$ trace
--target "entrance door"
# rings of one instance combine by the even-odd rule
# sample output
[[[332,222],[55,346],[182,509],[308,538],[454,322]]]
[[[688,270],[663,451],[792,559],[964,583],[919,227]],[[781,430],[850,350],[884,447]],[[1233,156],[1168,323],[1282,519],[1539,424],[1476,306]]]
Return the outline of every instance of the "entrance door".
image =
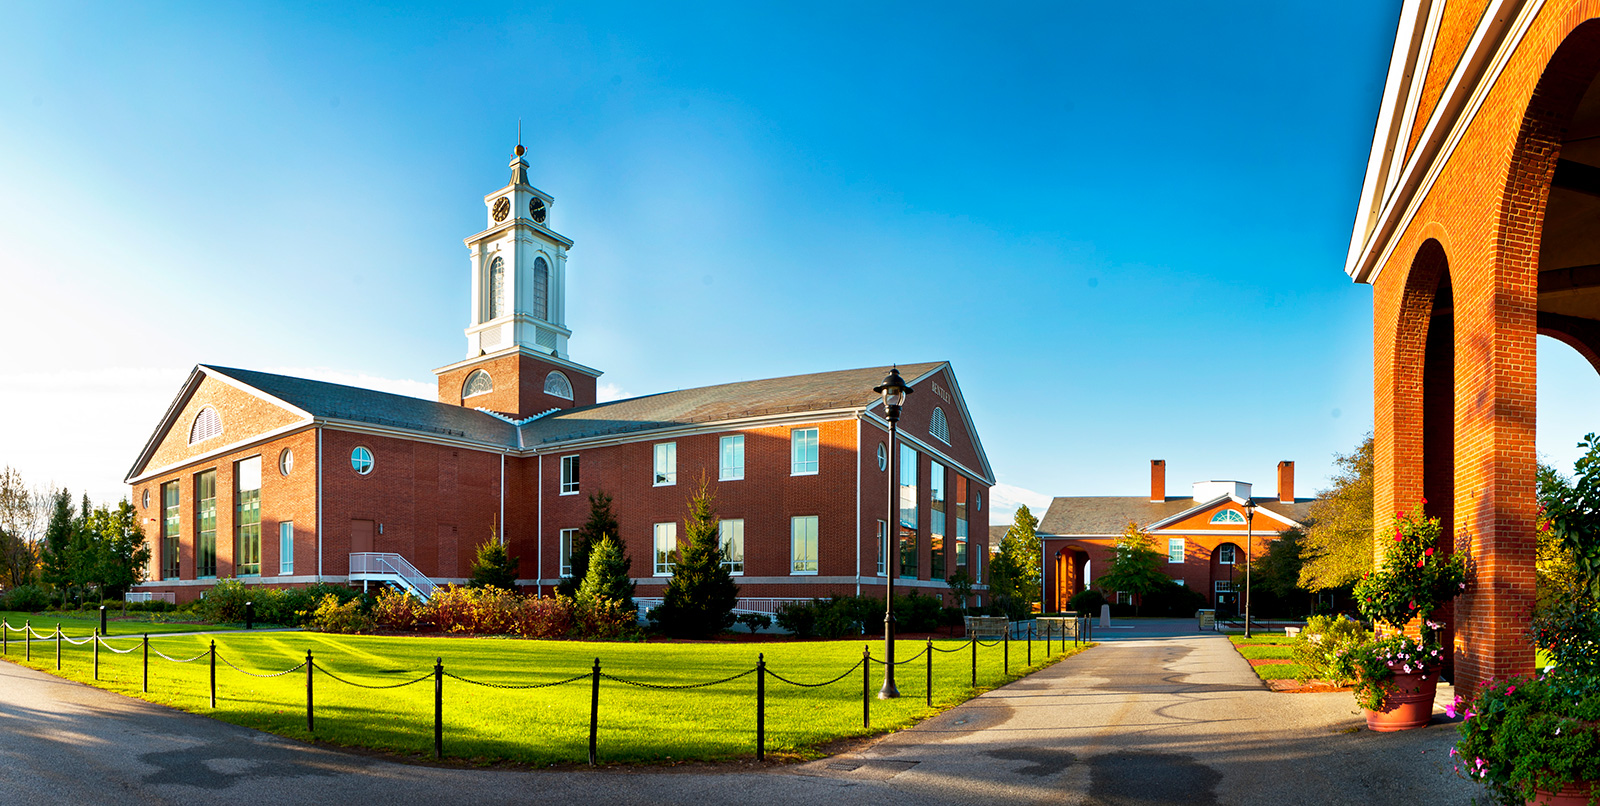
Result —
[[[373,552],[374,528],[374,520],[351,520],[351,553]]]

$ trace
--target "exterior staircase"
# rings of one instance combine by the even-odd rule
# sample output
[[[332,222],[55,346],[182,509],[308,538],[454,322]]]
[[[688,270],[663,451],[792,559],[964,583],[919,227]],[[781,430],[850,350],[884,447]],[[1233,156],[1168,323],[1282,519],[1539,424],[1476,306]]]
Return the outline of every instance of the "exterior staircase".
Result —
[[[383,582],[397,586],[424,602],[428,601],[438,586],[430,579],[419,571],[400,554],[379,552],[359,552],[350,554],[349,578],[352,583],[360,581]]]

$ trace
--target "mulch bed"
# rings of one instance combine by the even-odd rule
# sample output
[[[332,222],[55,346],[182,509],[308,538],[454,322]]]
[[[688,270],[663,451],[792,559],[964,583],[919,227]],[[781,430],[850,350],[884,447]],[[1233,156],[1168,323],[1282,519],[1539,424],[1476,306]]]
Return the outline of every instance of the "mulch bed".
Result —
[[[1353,690],[1351,686],[1339,686],[1324,680],[1308,680],[1303,682],[1291,679],[1264,680],[1272,691],[1284,693],[1314,693],[1345,692]]]

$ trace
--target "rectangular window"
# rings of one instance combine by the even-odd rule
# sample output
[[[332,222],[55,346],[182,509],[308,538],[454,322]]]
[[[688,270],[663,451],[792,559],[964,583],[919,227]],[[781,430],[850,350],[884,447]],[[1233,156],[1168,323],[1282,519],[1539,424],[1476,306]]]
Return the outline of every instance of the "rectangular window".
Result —
[[[1232,593],[1236,592],[1235,582],[1227,580],[1219,580],[1214,583],[1215,592],[1220,594],[1227,593]]]
[[[745,440],[744,435],[722,436],[719,446],[719,481],[741,480],[744,478],[744,462]]]
[[[215,577],[217,573],[216,562],[216,470],[201,471],[196,477],[196,508],[197,524],[196,555],[196,577]]]
[[[886,572],[888,537],[888,523],[879,519],[877,535],[877,552],[876,571],[878,576],[885,576]]]
[[[968,563],[968,549],[967,488],[967,478],[957,473],[955,486],[954,505],[956,520],[955,553],[954,565],[958,567],[966,567]],[[969,568],[969,574],[973,573]]]
[[[792,475],[809,475],[818,473],[818,452],[819,428],[805,428],[803,429],[793,429],[791,433],[792,453]]]
[[[1218,547],[1216,551],[1218,564],[1229,565],[1235,564],[1235,547],[1231,544],[1225,544]]]
[[[280,558],[279,575],[293,575],[294,569],[293,522],[279,522],[279,550]]]
[[[654,568],[653,572],[655,576],[670,576],[673,571],[674,559],[673,554],[677,549],[676,523],[656,523],[654,527]]]
[[[578,455],[560,457],[560,495],[578,494],[580,485],[579,459]]]
[[[162,485],[163,511],[162,540],[162,575],[164,579],[177,579],[179,575],[179,555],[180,521],[179,482],[175,481]]]
[[[676,484],[676,443],[659,443],[654,446],[654,486],[667,486]]]
[[[1168,538],[1168,564],[1180,564],[1184,562],[1186,543],[1185,538]]]
[[[917,578],[919,553],[917,500],[918,452],[904,445],[900,445],[899,468],[899,576],[907,578]]]
[[[817,535],[818,523],[818,516],[796,516],[791,519],[791,554],[792,558],[791,573],[796,574],[816,574],[818,570],[818,539]]]
[[[564,578],[572,576],[572,566],[571,562],[573,545],[579,529],[560,529],[559,534],[559,575]]]
[[[946,487],[945,468],[937,462],[930,462],[929,484],[930,488],[930,579],[945,579],[946,563],[945,551],[946,523],[946,508],[945,491]]]
[[[261,457],[257,456],[236,462],[235,486],[235,576],[258,576],[261,572],[261,537],[260,514],[261,476]]]
[[[729,570],[731,574],[740,575],[744,574],[744,519],[724,519],[719,522],[719,534],[721,546],[724,556],[724,564]]]
[[[1120,605],[1133,605],[1132,593],[1118,591],[1116,595],[1116,602]]]

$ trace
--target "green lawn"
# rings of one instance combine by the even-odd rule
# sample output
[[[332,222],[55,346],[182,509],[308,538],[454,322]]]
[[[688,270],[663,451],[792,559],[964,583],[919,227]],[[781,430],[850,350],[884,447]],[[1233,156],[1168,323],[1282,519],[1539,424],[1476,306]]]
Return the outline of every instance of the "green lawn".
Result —
[[[1284,645],[1247,645],[1235,647],[1244,658],[1251,660],[1260,659],[1292,659],[1294,655],[1292,646]]]
[[[769,671],[799,682],[816,683],[836,677],[862,659],[862,641],[698,644],[532,641],[486,638],[340,636],[303,632],[151,637],[150,693],[140,693],[140,640],[112,637],[110,645],[135,651],[121,656],[102,650],[99,687],[298,739],[312,738],[305,730],[305,675],[301,671],[274,678],[251,677],[218,662],[218,708],[209,709],[207,659],[181,664],[159,659],[157,651],[181,661],[202,654],[215,637],[220,658],[254,674],[284,671],[302,662],[310,648],[320,668],[366,685],[393,685],[431,674],[435,657],[442,657],[446,673],[507,686],[549,682],[587,673],[598,655],[604,674],[648,684],[672,685],[717,680],[755,667],[757,653],[765,653]],[[1011,676],[1003,675],[1001,646],[978,649],[979,687],[971,688],[971,650],[934,654],[933,709],[923,705],[927,670],[923,657],[897,667],[900,700],[877,701],[883,666],[874,663],[870,672],[871,728],[861,727],[862,671],[824,688],[798,688],[767,676],[766,751],[779,756],[815,756],[815,746],[842,737],[867,735],[905,726],[1019,676],[1026,658],[1027,643],[1013,640],[1010,647]],[[754,755],[756,683],[754,674],[727,683],[684,691],[659,691],[601,680],[598,749],[601,762],[727,759]],[[586,762],[590,679],[536,690],[508,690],[472,685],[447,677],[444,681],[444,743],[446,756],[478,762],[509,761],[539,765]],[[433,679],[394,689],[372,690],[341,684],[319,670],[315,678],[316,740],[424,757],[432,756]],[[91,646],[63,646],[63,677],[93,683]],[[35,641],[31,667],[55,672],[55,646]],[[899,659],[921,652],[922,641],[896,644]],[[1035,669],[1045,666],[1045,643],[1034,642]],[[13,642],[8,659],[22,663],[23,647]],[[964,641],[935,641],[935,647],[960,648]],[[875,658],[882,653],[882,641],[871,644]]]
[[[1297,664],[1267,664],[1254,667],[1257,674],[1262,680],[1287,679],[1306,679],[1309,675],[1303,667]]]
[[[25,613],[13,611],[0,611],[0,617],[13,628],[9,640],[21,640],[21,634],[13,631],[28,623],[40,634],[52,633],[58,622],[67,636],[76,638],[92,634],[99,626],[99,614],[57,613]],[[222,629],[227,628],[203,623],[174,623],[174,619],[187,617],[179,614],[130,613],[124,618],[118,611],[108,611],[108,636],[170,633]]]
[[[1229,640],[1236,645],[1293,645],[1297,639],[1285,637],[1281,632],[1277,634],[1264,635],[1257,631],[1251,638],[1246,638],[1241,635],[1230,635]]]

